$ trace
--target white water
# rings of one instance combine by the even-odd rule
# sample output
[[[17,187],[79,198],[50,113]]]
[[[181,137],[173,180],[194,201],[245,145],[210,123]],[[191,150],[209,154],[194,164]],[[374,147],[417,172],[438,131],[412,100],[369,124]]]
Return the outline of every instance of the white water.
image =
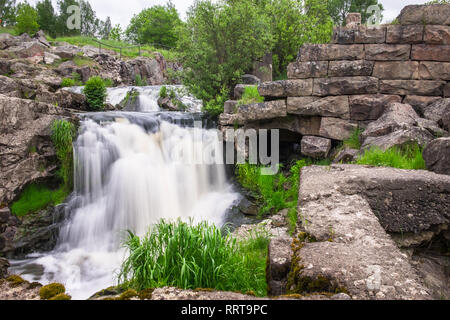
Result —
[[[226,210],[239,198],[226,181],[224,167],[220,165],[199,165],[179,161],[177,156],[181,153],[202,157],[205,150],[215,149],[220,143],[216,131],[182,127],[165,121],[157,120],[157,114],[121,113],[97,114],[100,118],[103,114],[107,120],[94,122],[88,114],[82,124],[80,134],[75,144],[75,197],[70,205],[71,217],[61,230],[57,248],[52,253],[31,255],[26,261],[17,262],[15,272],[22,273],[25,279],[44,283],[59,282],[65,284],[68,292],[75,299],[86,299],[96,292],[115,284],[117,273],[126,254],[121,245],[128,229],[141,236],[145,234],[150,226],[162,219],[175,220],[179,218],[186,221],[192,219],[196,222],[205,220],[220,226],[224,223]],[[148,131],[136,123],[135,119],[160,124]],[[215,157],[222,157],[221,153],[215,153]]]

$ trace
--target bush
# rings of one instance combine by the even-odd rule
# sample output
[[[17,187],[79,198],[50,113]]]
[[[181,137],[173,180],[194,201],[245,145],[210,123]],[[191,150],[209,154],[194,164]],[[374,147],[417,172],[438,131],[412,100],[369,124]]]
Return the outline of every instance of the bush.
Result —
[[[17,21],[15,28],[17,34],[27,33],[32,37],[39,29],[39,25],[37,21],[38,17],[37,11],[33,7],[27,3],[19,4],[18,8],[16,21]]]
[[[166,86],[162,86],[159,93],[159,97],[164,98],[166,98],[168,96],[167,92],[167,88]]]
[[[63,87],[71,87],[76,86],[76,84],[75,80],[74,80],[70,78],[65,78],[62,80],[61,87],[65,88]]]
[[[102,78],[96,76],[90,78],[86,83],[83,93],[85,94],[87,101],[91,110],[95,111],[104,110],[104,104],[106,100],[107,92],[105,84]]]
[[[220,94],[215,97],[215,99],[209,101],[204,105],[203,110],[208,113],[209,117],[215,118],[219,116],[220,114],[224,112],[224,105],[227,100],[228,100],[229,96],[229,92],[227,89],[223,88]]]
[[[378,148],[372,148],[359,157],[356,164],[363,165],[390,167],[401,169],[419,170],[426,169],[425,162],[423,158],[423,149],[416,144],[412,145],[408,145],[402,148],[394,147],[388,150],[384,151]]]
[[[241,105],[249,104],[258,103],[264,102],[264,98],[260,96],[257,86],[252,86],[250,87],[245,87],[244,92],[241,99],[239,100],[238,104]]]
[[[137,290],[170,286],[186,289],[209,288],[218,290],[246,292],[252,291],[259,296],[266,296],[267,288],[265,271],[269,238],[263,234],[256,234],[249,240],[238,242],[229,235],[224,237],[219,229],[204,222],[196,226],[179,221],[175,223],[169,223],[162,221],[151,229],[147,236],[141,239],[130,232],[126,246],[131,253],[122,266],[119,279],[122,284]]]

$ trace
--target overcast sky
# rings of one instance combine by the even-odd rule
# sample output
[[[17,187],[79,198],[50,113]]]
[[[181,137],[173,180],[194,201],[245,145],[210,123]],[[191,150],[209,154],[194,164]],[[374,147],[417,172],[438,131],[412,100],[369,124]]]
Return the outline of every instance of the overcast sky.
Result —
[[[167,0],[88,0],[99,18],[105,20],[107,16],[110,16],[114,25],[119,23],[125,28],[134,14],[138,13],[143,9],[159,4],[165,4]],[[427,2],[430,0],[380,0],[385,9],[384,14],[384,20],[389,22],[396,18],[403,7],[409,4],[422,4]],[[187,9],[193,4],[194,0],[172,0],[183,19],[185,18]],[[39,0],[29,0],[30,3],[35,4]],[[52,0],[56,8],[56,0]]]

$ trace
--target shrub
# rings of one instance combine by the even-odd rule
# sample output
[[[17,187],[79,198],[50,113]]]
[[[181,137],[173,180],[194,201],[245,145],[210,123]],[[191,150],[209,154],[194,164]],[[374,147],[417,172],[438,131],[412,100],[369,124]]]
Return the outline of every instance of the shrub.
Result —
[[[86,97],[88,103],[91,109],[95,111],[102,110],[104,109],[104,104],[106,99],[107,93],[106,87],[104,81],[99,77],[95,76],[90,78],[86,83],[85,87],[83,91]]]
[[[61,87],[65,88],[63,87],[71,87],[76,86],[76,84],[75,80],[74,80],[70,78],[65,78],[62,80]]]
[[[246,292],[253,291],[259,296],[265,296],[267,292],[267,286],[265,278],[265,272],[268,244],[268,239],[266,235],[258,234],[245,241],[238,242],[229,235],[223,236],[219,229],[204,222],[197,225],[182,222],[170,223],[162,221],[150,230],[146,237],[140,238],[130,232],[126,246],[129,250],[130,254],[123,264],[119,277],[119,282],[137,290],[142,290],[167,286],[172,286],[185,289],[210,288],[218,290]]]
[[[39,29],[39,25],[37,21],[38,17],[37,11],[33,7],[27,3],[23,3],[18,8],[16,20],[17,22],[15,28],[17,34],[27,33],[32,37]]]
[[[252,86],[250,87],[245,87],[244,92],[241,99],[239,100],[238,104],[240,105],[258,103],[264,102],[264,98],[259,95],[258,88],[257,86]]]
[[[167,88],[166,86],[162,86],[159,93],[159,97],[164,98],[166,98],[168,96],[167,92]]]
[[[423,158],[423,149],[416,144],[412,145],[408,145],[402,148],[398,147],[394,147],[385,151],[375,147],[368,150],[356,160],[358,165],[366,165],[390,167],[401,169],[419,170],[426,169],[425,162]]]
[[[64,285],[57,283],[53,283],[42,287],[39,292],[41,300],[48,300],[59,295],[64,294],[66,290],[64,286]]]
[[[229,96],[229,92],[226,88],[222,88],[221,93],[214,98],[216,99],[211,100],[204,105],[203,110],[208,113],[209,117],[215,118],[219,116],[220,114],[224,112],[224,105],[226,101],[227,101]]]

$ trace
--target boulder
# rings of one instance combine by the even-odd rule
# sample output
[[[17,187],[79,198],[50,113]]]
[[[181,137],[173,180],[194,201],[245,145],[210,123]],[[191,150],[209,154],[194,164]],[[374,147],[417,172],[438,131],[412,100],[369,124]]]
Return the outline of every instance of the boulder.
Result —
[[[449,98],[450,98],[450,82],[447,82],[447,83],[444,88],[444,97]]]
[[[11,78],[3,76],[0,76],[0,94],[9,95],[7,96],[16,97],[21,97],[21,87],[19,83],[15,80]]]
[[[423,96],[407,95],[403,101],[404,104],[408,104],[412,106],[418,115],[423,116],[424,112],[426,109],[426,107],[435,102],[442,99],[439,97]]]
[[[439,174],[450,175],[450,137],[436,139],[428,144],[423,153],[423,156],[428,170],[432,171]]]
[[[401,147],[415,143],[416,143],[422,147],[424,147],[435,138],[433,135],[428,129],[420,127],[410,127],[412,128],[398,130],[388,134],[381,136],[370,136],[364,139],[364,143],[362,145],[362,150],[366,150],[375,147],[384,151],[385,151],[393,147]]]
[[[371,76],[373,71],[374,62],[365,60],[348,61],[342,60],[344,61],[330,61],[329,66],[328,72],[328,76],[333,77],[343,77],[364,76]]]
[[[339,151],[335,157],[333,161],[334,164],[347,163],[348,163],[352,162],[356,160],[359,154],[359,150],[354,149],[344,148],[345,149]]]
[[[431,104],[425,108],[424,113],[424,117],[437,123],[443,128],[447,131],[450,131],[450,120],[449,122],[450,114],[450,98],[445,98],[437,101]]]
[[[170,97],[166,97],[164,98],[160,97],[158,100],[158,104],[160,107],[160,108],[171,111],[180,111],[178,107],[175,103]]]
[[[6,49],[11,46],[15,45],[17,42],[16,38],[10,34],[6,33],[0,33],[0,50],[2,50]]]
[[[246,74],[242,76],[242,78],[243,84],[252,85],[259,85],[261,82],[261,80],[257,77],[253,75],[249,74]]]
[[[1,258],[0,256],[0,279],[6,278],[8,274],[8,269],[10,266],[9,262],[5,258]]]
[[[38,42],[23,42],[25,43],[20,43],[16,46],[10,47],[6,51],[18,58],[24,58],[43,57],[46,49],[46,46]]]
[[[397,44],[366,44],[365,47],[365,60],[386,61],[404,61],[410,59],[411,49],[411,45]]]
[[[413,61],[397,61],[393,62],[381,61],[376,61],[373,70],[373,76],[383,80],[388,79],[399,80],[404,79],[406,80],[419,79],[419,62]]]
[[[384,113],[386,106],[392,103],[401,103],[401,97],[396,95],[384,95],[378,94],[376,95],[355,95],[349,97],[350,119],[355,120],[363,121],[372,120],[376,120]]]
[[[240,213],[241,211],[244,215],[251,216],[256,216],[259,214],[260,208],[254,203],[250,201],[246,198],[243,198],[240,202],[238,206]]]
[[[445,80],[450,81],[450,63],[440,62],[422,61],[419,66],[419,78],[426,80]]]
[[[77,55],[82,52],[80,48],[76,46],[66,44],[62,46],[53,47],[52,46],[51,53],[56,55],[60,57],[62,59],[72,59]]]
[[[380,80],[379,89],[380,93],[387,94],[402,95],[437,96],[442,96],[443,94],[444,87],[446,83],[443,81],[414,80]]]
[[[286,288],[288,275],[291,267],[293,251],[291,247],[293,240],[292,238],[284,237],[280,237],[271,239],[269,246],[267,271],[268,289],[268,296],[278,296],[286,294]]]
[[[386,42],[389,44],[409,44],[420,43],[423,41],[424,27],[423,25],[387,25],[387,31]]]
[[[304,116],[319,116],[340,118],[345,119],[349,119],[350,117],[349,100],[347,96],[331,96],[309,102],[311,103],[303,103],[308,99],[299,99],[295,98],[291,99],[288,99],[288,113],[293,114]],[[297,100],[296,104],[292,103]]]
[[[306,62],[295,62],[288,65],[287,74],[289,79],[300,79],[315,78],[326,77],[328,72],[328,61],[310,61]]]
[[[422,44],[412,45],[411,60],[428,61],[433,61],[450,62],[450,45],[436,45]]]
[[[319,96],[340,95],[372,94],[377,93],[378,91],[378,79],[373,77],[333,77],[331,78],[322,78],[314,79],[313,95]]]
[[[89,110],[89,106],[86,100],[85,94],[81,94],[73,92],[69,90],[62,89],[58,91],[57,91],[55,95],[56,101],[55,103],[60,107],[64,109],[73,109],[78,110],[85,111]]]
[[[258,88],[259,94],[264,97],[274,97],[278,98],[283,97],[293,97],[308,96],[312,95],[313,85],[313,79],[308,79],[306,80],[284,80],[269,82],[265,82],[259,85]]]
[[[337,118],[332,118],[326,117],[322,119],[319,134],[319,136],[324,137],[335,140],[343,141],[349,138],[352,134],[357,128],[357,124],[350,121]]]
[[[322,98],[318,97],[312,96],[304,96],[302,97],[288,97],[287,100],[287,110],[288,114],[296,114],[297,111],[302,109],[305,105],[308,105]]]
[[[425,43],[429,44],[442,45],[450,45],[450,26],[446,26],[426,25],[425,28],[424,39],[423,39]]]
[[[403,8],[400,14],[397,19],[401,25],[450,25],[450,5],[446,4],[432,4],[430,5],[410,5]]]
[[[60,64],[56,70],[56,72],[62,76],[71,76],[78,68],[78,67],[74,62],[70,60],[71,61],[66,61]]]
[[[327,158],[329,153],[331,149],[332,143],[330,139],[312,136],[303,136],[301,143],[301,153],[305,156],[310,157],[316,159],[322,159]]]
[[[45,52],[44,55],[44,63],[48,65],[50,65],[56,62],[57,61],[61,60],[60,56],[54,54],[49,52]]]
[[[159,54],[155,53],[155,58],[153,59],[145,57],[138,57],[134,59],[125,61],[120,61],[120,75],[124,84],[134,85],[135,83],[136,76],[140,76],[142,80],[146,82],[147,85],[163,85],[166,79],[165,73],[167,66],[165,59]],[[96,60],[97,61],[104,59],[110,60],[116,60],[109,55],[99,55]]]
[[[46,47],[49,48],[51,47],[50,43],[48,42],[44,32],[41,30],[34,35],[33,39],[37,40],[40,43]]]
[[[238,101],[234,100],[229,100],[224,103],[224,113],[229,114],[233,114],[237,111],[238,105]]]

